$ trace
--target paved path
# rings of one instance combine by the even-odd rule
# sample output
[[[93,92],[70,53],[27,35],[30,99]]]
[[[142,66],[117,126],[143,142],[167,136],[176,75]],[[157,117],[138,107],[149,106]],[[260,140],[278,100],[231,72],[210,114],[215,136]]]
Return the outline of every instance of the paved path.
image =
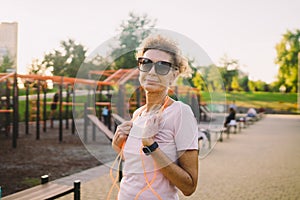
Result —
[[[200,161],[200,167],[199,182],[197,190],[191,197],[183,197],[180,193],[180,199],[199,200],[232,200],[263,199],[267,200],[280,199],[300,199],[300,116],[269,115],[262,120],[257,122],[241,132],[235,135],[231,135],[230,140],[225,137],[222,143],[219,142],[209,156]],[[68,179],[69,184],[76,177],[82,180],[81,194],[82,200],[100,200],[105,199],[111,185],[111,181],[109,177],[109,170],[107,166],[101,166],[73,176]],[[59,199],[72,200],[72,194]],[[66,179],[56,180],[64,182]],[[116,190],[113,190],[114,197]]]

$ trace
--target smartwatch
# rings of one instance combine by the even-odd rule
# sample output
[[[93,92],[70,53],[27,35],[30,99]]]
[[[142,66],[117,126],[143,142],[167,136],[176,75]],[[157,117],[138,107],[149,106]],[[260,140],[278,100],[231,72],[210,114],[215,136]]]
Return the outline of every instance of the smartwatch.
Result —
[[[146,156],[147,155],[148,156],[149,155],[153,152],[159,147],[157,142],[154,142],[152,145],[148,146],[144,146],[142,149]]]

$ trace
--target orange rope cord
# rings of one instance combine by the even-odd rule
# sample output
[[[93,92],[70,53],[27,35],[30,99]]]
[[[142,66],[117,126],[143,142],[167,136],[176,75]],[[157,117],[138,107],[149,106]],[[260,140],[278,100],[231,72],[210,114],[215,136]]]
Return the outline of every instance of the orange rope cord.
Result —
[[[158,200],[162,200],[162,199],[158,193],[151,187],[151,185],[154,181],[156,177],[156,170],[154,170],[154,175],[150,182],[149,182],[145,168],[144,160],[143,160],[142,156],[143,154],[142,149],[141,147],[140,152],[141,160],[144,173],[144,177],[147,184],[140,192],[136,194],[135,200],[137,200],[140,195],[148,188],[152,191],[152,193],[156,196]],[[113,184],[110,189],[108,194],[106,200],[110,200],[108,199],[110,198],[113,188],[116,187],[117,187],[119,193],[120,190],[120,188],[117,184],[118,174],[115,178],[113,175],[113,174],[112,170],[117,160],[119,159],[118,168],[120,167],[121,159],[122,153],[123,155],[123,151],[125,144],[125,142],[124,142],[119,153],[113,163],[111,168],[110,169],[110,176],[113,182]],[[164,110],[168,105],[167,104],[170,98],[169,96],[166,96],[164,103],[161,109],[160,108],[159,114],[161,115]],[[135,117],[130,121],[133,121],[137,118]],[[153,159],[154,165],[155,167],[155,162]],[[138,116],[137,114],[136,116]]]
[[[162,200],[162,199],[158,193],[153,189],[151,185],[154,181],[156,178],[157,172],[158,171],[154,170],[154,174],[153,177],[150,182],[149,182],[145,168],[145,166],[144,161],[142,157],[143,156],[142,147],[140,150],[140,154],[143,168],[145,181],[146,181],[147,185],[141,190],[140,191],[136,196],[134,200],[138,200],[138,197],[145,191],[149,188],[152,192],[157,198],[157,199]],[[154,164],[155,166],[155,162],[153,159]]]

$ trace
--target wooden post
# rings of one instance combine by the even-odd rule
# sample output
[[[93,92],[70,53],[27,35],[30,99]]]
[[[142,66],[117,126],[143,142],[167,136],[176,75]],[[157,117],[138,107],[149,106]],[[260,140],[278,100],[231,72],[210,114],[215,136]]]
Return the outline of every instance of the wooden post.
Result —
[[[38,80],[37,91],[37,96],[36,105],[37,109],[36,114],[36,140],[39,140],[40,138],[40,80]]]
[[[69,105],[67,104],[65,107],[65,117],[66,129],[69,129]],[[68,103],[69,101],[70,96],[69,89],[69,85],[67,85],[66,88],[66,94],[67,92],[66,97],[66,102]]]
[[[62,93],[63,87],[62,88],[63,84],[63,77],[61,77],[61,82],[59,88],[59,141],[62,142],[63,138],[63,130],[62,115],[62,105],[63,97]]]
[[[29,88],[30,86],[28,82],[25,83],[26,89],[26,97],[25,112],[25,132],[27,136],[29,133]]]
[[[46,81],[43,86],[43,95],[44,93],[43,102],[43,131],[46,132],[47,122],[47,103],[46,105],[47,101],[46,97],[47,93],[47,86]]]
[[[87,142],[87,133],[88,119],[87,115],[88,109],[87,111],[88,103],[85,103],[84,106],[84,142]]]
[[[18,92],[17,77],[17,73],[14,74],[13,92],[13,139],[12,144],[13,148],[16,148],[17,146],[18,128],[19,121],[18,114]]]
[[[44,175],[42,176],[41,177],[41,184],[44,184],[49,182],[49,176],[48,175]]]
[[[9,93],[11,93],[9,81],[7,78],[6,85],[6,109],[9,110],[11,109],[11,104],[10,100],[11,100],[10,98],[11,94]],[[11,115],[10,113],[6,113],[5,115],[6,117],[5,130],[7,135],[9,134],[10,128],[11,119]]]
[[[91,104],[91,95],[90,92],[91,94],[90,90],[90,86],[88,85],[87,84],[88,92],[87,98],[88,108]]]
[[[125,113],[124,112],[124,108],[127,108],[127,105],[124,104],[126,104],[124,96],[124,85],[119,85],[119,90],[117,106],[117,111],[121,117],[124,117]]]
[[[76,98],[75,93],[74,84],[72,87],[73,102],[74,104],[72,107],[72,134],[75,134],[75,121],[74,117],[76,110],[75,111],[75,106],[74,106],[76,101],[75,100],[75,96]]]
[[[74,200],[80,200],[80,180],[76,180],[75,182],[74,180]]]

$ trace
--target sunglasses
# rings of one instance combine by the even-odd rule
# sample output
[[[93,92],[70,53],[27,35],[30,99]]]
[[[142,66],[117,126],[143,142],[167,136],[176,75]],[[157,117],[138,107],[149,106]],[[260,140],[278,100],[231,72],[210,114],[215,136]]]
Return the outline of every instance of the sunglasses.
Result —
[[[153,61],[147,58],[141,57],[139,57],[138,60],[138,69],[143,72],[149,72],[152,68],[154,64],[155,70],[155,72],[160,75],[167,75],[169,72],[172,67],[174,70],[178,70],[178,68],[177,67],[173,67],[173,64],[169,62],[165,61],[160,61],[153,63]]]

